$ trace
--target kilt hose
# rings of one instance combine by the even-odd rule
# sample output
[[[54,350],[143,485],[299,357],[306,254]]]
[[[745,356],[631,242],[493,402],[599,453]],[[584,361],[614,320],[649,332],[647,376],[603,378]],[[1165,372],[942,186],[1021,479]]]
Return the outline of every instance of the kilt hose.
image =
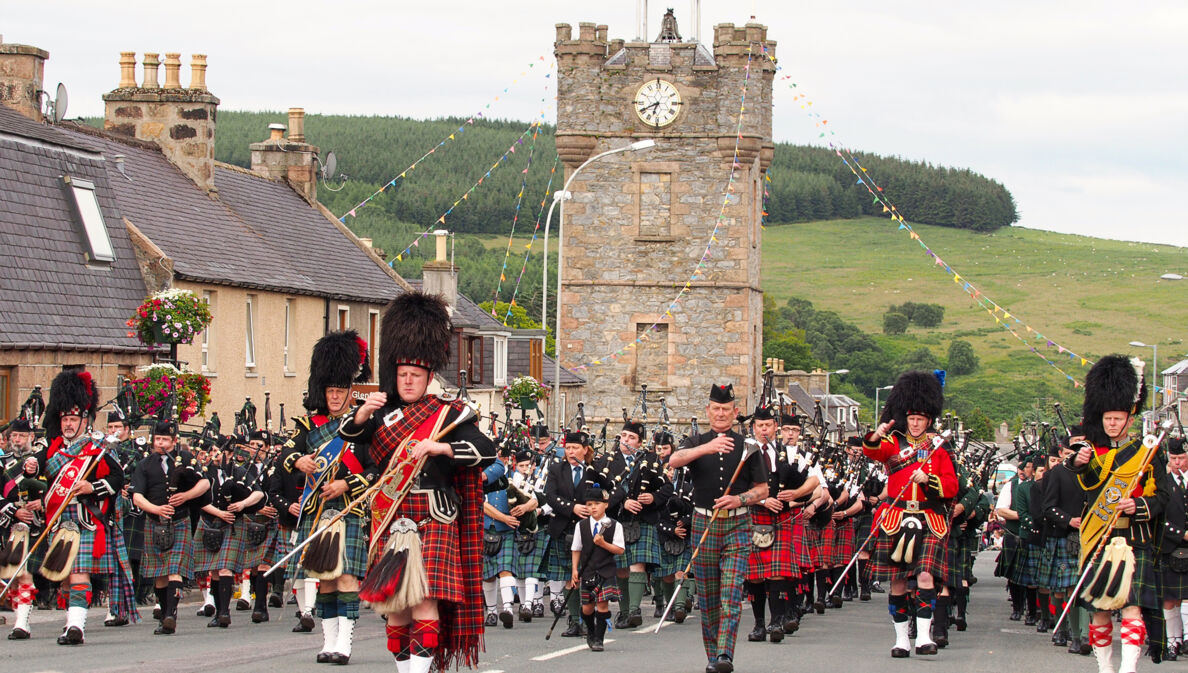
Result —
[[[145,529],[146,545],[141,559],[140,576],[145,579],[177,575],[187,578],[193,578],[194,543],[190,531],[190,522],[188,517],[162,523],[156,516],[145,515]],[[171,526],[174,536],[174,544],[168,551],[159,551],[153,543],[156,531]]]
[[[725,654],[733,658],[743,598],[743,586],[751,543],[751,520],[748,512],[732,517],[719,516],[711,522],[710,516],[695,511],[693,518],[693,545],[709,530],[695,558],[693,566],[700,598],[703,645],[708,659],[713,662],[719,654]]]
[[[893,551],[893,538],[880,528],[877,529],[869,566],[870,575],[873,580],[881,582],[911,578],[923,573],[928,573],[942,583],[947,576],[946,551],[948,536],[939,539],[926,525],[922,537],[923,542],[915,552],[915,558],[912,564],[894,563],[890,558]]]
[[[657,528],[655,524],[640,522],[640,537],[636,542],[626,545],[624,554],[616,556],[616,565],[620,570],[629,568],[633,564],[643,564],[654,567],[660,565],[662,561],[661,556],[662,551]]]
[[[1079,578],[1078,574],[1080,546],[1079,533],[1075,531],[1066,537],[1053,537],[1046,539],[1043,549],[1040,572],[1037,578],[1038,586],[1053,591],[1067,591],[1075,586]],[[1188,582],[1183,586],[1188,590]],[[1184,579],[1188,579],[1187,573]]]
[[[751,512],[752,525],[773,525],[774,537],[773,543],[768,548],[757,548],[752,543],[748,559],[746,582],[760,582],[777,577],[790,579],[799,576],[799,568],[793,561],[792,514],[786,509],[777,514],[765,508],[753,508]]]
[[[368,540],[364,518],[352,513],[345,516],[340,520],[345,523],[345,530],[343,574],[350,575],[359,578],[363,578],[368,566]],[[302,579],[306,577],[304,569],[300,563],[304,555],[304,551],[294,555],[288,562],[288,575],[294,579]],[[302,517],[298,530],[297,543],[303,542],[317,528],[310,515]],[[286,552],[292,548],[286,537],[284,541]],[[278,561],[281,555],[277,555]]]
[[[848,564],[856,549],[854,518],[849,518],[833,522],[834,534],[832,549],[832,567],[843,567]]]
[[[516,566],[516,554],[514,542],[514,531],[497,531],[492,527],[484,530],[484,537],[495,535],[500,538],[499,550],[493,555],[487,555],[484,551],[482,567],[482,576],[485,580],[494,578],[502,572],[514,573]]]
[[[446,524],[431,518],[427,493],[413,491],[409,493],[399,508],[393,520],[407,518],[417,523],[428,584],[426,598],[460,604],[466,601],[462,570],[460,528],[457,521]],[[389,531],[376,531],[381,538],[375,547],[381,551],[389,538]],[[367,543],[363,541],[363,556],[365,559]]]
[[[194,536],[194,555],[193,570],[197,573],[227,569],[236,574],[241,573],[245,570],[245,560],[247,553],[246,528],[241,520],[237,520],[233,525],[223,524],[221,528],[222,534],[222,543],[216,551],[209,550],[204,541],[207,534],[212,533],[217,535],[214,524],[204,521],[199,526]]]
[[[549,581],[562,581],[567,582],[571,579],[573,568],[570,547],[572,543],[572,535],[563,532],[555,536],[548,536],[548,549],[545,556],[545,579]]]
[[[512,543],[515,548],[515,566],[513,572],[516,577],[521,579],[528,578],[539,578],[543,576],[546,565],[546,555],[548,551],[548,534],[543,528],[530,535],[534,543],[531,553],[525,554],[516,543],[514,535]]]
[[[596,575],[597,579],[597,586],[588,589],[583,582],[580,591],[580,599],[582,604],[593,604],[601,602],[620,602],[620,592],[616,580],[606,578]]]
[[[266,563],[271,564],[267,559],[275,545],[278,535],[279,526],[276,519],[260,515],[246,515],[246,520],[266,526],[266,537],[259,545],[253,545],[248,540],[245,549],[244,567],[248,570],[253,570]],[[279,554],[276,558],[280,558]]]
[[[1162,607],[1160,582],[1161,578],[1155,567],[1156,554],[1150,547],[1139,547],[1131,546],[1135,560],[1134,571],[1126,604],[1158,612]],[[1097,610],[1078,595],[1078,604],[1092,612]],[[1091,581],[1097,570],[1092,570],[1087,577],[1086,584]],[[1098,565],[1102,562],[1100,554],[1097,560]],[[1151,639],[1155,640],[1155,634],[1150,634]]]

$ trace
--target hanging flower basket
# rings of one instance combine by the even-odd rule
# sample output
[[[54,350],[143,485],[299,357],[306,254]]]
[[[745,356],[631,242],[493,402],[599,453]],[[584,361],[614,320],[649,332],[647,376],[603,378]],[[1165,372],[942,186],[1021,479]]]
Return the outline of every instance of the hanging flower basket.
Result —
[[[531,376],[521,376],[514,379],[511,384],[505,387],[502,392],[504,399],[512,401],[519,409],[528,410],[535,409],[540,401],[547,400],[550,391]]]
[[[201,299],[188,290],[176,289],[169,289],[152,295],[137,308],[135,315],[126,321],[127,326],[133,329],[127,336],[136,337],[146,344],[188,344],[212,323],[212,316],[205,300]]]
[[[137,397],[138,406],[142,415],[147,417],[157,413],[163,406],[169,403],[171,392],[177,390],[178,421],[183,423],[195,416],[203,415],[210,398],[211,383],[209,379],[201,374],[196,374],[169,364],[159,363],[141,369],[142,377],[130,380],[130,384]]]

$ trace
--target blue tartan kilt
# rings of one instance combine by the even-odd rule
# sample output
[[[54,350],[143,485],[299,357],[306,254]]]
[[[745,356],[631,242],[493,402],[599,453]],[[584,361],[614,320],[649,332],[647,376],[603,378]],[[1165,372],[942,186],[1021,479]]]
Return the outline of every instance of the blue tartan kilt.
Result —
[[[80,535],[79,548],[72,569],[73,573],[110,574],[116,572],[119,565],[117,546],[122,540],[122,535],[114,535],[108,532],[104,551],[97,557],[93,555],[96,532],[87,529],[80,521],[76,506],[69,506],[63,513],[60,520],[74,521],[78,526]],[[53,544],[51,535],[43,547],[49,547]],[[26,567],[35,567],[28,564]]]
[[[194,536],[194,544],[195,552],[193,568],[196,573],[225,569],[235,573],[241,573],[245,568],[245,561],[247,554],[246,528],[241,520],[237,520],[234,524],[222,527],[223,536],[221,545],[216,552],[207,549],[204,539],[208,531],[208,524],[213,529],[213,524],[201,522]]]
[[[1039,545],[1022,540],[1014,568],[1014,574],[1010,578],[1013,582],[1026,587],[1033,587],[1038,586],[1038,580],[1041,572],[1042,560],[1042,549]]]
[[[650,566],[659,566],[662,562],[661,555],[662,551],[657,528],[655,524],[640,522],[640,537],[635,543],[626,545],[625,553],[616,557],[616,566],[620,569],[626,569],[631,565],[640,563]]]
[[[157,517],[145,515],[145,533],[146,545],[141,559],[140,576],[147,579],[179,574],[184,578],[193,578],[194,543],[190,531],[189,517],[172,520],[168,523],[162,523]],[[158,550],[152,543],[155,531],[164,526],[172,526],[174,534],[174,543],[172,548],[164,552]]]
[[[284,527],[278,525],[269,540],[270,544],[265,551],[259,565],[266,565],[270,567],[290,552],[292,547],[289,542],[292,529]]]
[[[139,512],[135,514],[129,513],[124,515],[122,522],[123,535],[130,560],[140,561],[145,547],[144,525],[145,515]]]
[[[502,572],[514,573],[516,568],[516,555],[514,542],[513,531],[500,532],[489,528],[484,532],[484,536],[491,533],[498,535],[502,540],[498,551],[495,555],[489,556],[484,553],[483,558],[483,567],[482,578],[487,579],[494,578]]]
[[[689,564],[692,553],[692,545],[697,541],[689,539],[692,533],[688,533],[685,539],[685,548],[682,553],[675,555],[670,555],[661,547],[661,562],[657,568],[653,571],[653,576],[665,577],[669,577],[674,575],[678,572],[684,571]]]
[[[1054,591],[1061,591],[1070,589],[1076,585],[1078,578],[1080,545],[1079,540],[1079,533],[1075,531],[1066,537],[1054,537],[1046,539],[1042,551],[1042,560],[1039,574],[1037,578],[1038,586]]]
[[[266,562],[278,536],[277,519],[264,516],[250,516],[246,517],[252,521],[266,526],[266,537],[260,544],[254,546],[247,542],[245,548],[245,556],[244,563],[245,569],[254,569]]]
[[[521,552],[513,535],[512,544],[515,548],[515,567],[513,572],[516,577],[521,579],[528,578],[540,578],[545,565],[545,561],[548,548],[548,536],[545,530],[541,529],[530,535],[535,543],[531,553],[525,554]]]
[[[572,555],[570,548],[572,541],[572,536],[564,531],[559,534],[548,538],[548,549],[545,556],[546,566],[545,579],[549,581],[567,581],[571,579],[573,570]]]
[[[345,531],[343,574],[363,578],[367,570],[368,544],[368,536],[364,519],[354,514],[348,514],[340,520],[345,523]],[[290,578],[303,579],[307,576],[300,564],[305,550],[294,555],[289,561],[287,570]],[[298,545],[305,540],[316,528],[311,516],[302,516],[296,540]],[[284,541],[287,551],[292,549],[287,536]]]

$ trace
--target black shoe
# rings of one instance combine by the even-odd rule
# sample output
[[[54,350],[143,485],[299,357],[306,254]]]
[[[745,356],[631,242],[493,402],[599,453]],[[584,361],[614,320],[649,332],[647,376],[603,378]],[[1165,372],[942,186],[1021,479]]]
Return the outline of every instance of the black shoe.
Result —
[[[253,611],[251,618],[252,623],[261,623],[269,621],[269,614],[267,609],[259,611]]]
[[[716,661],[712,661],[707,664],[705,671],[707,673],[717,673]]]
[[[521,604],[518,610],[518,615],[520,622],[529,623],[532,621],[532,610],[530,606],[523,604]]]
[[[555,617],[563,615],[565,612],[565,605],[560,594],[551,598],[550,603],[550,611]]]
[[[122,617],[110,617],[104,620],[103,625],[106,627],[121,627],[129,624],[129,619]]]
[[[316,663],[332,663],[332,653],[328,652],[319,652],[315,658]]]
[[[1149,646],[1147,653],[1155,665],[1161,663],[1163,659],[1164,648],[1159,646]]]
[[[83,635],[83,631],[78,627],[72,626],[68,628],[58,637],[57,642],[60,645],[74,645],[83,644],[84,640]]]
[[[10,640],[28,640],[31,636],[30,632],[24,629],[19,628],[15,628],[6,636]]]
[[[784,616],[782,627],[785,634],[789,635],[795,633],[799,628],[800,623],[795,613]]]
[[[568,628],[561,635],[562,637],[571,638],[583,636],[580,622],[571,617],[568,623]]]
[[[513,626],[514,618],[510,609],[504,609],[499,614],[499,618],[502,624],[505,629],[511,629]]]
[[[1029,613],[1024,620],[1024,625],[1029,626],[1035,626],[1039,620],[1037,615]]]
[[[687,613],[683,605],[678,603],[673,609],[672,620],[678,624],[682,624],[687,617]]]
[[[626,611],[620,610],[615,617],[614,626],[615,629],[623,629],[627,628],[627,621],[629,617],[629,613]]]
[[[870,601],[872,597],[869,589],[863,588],[859,596],[859,600],[865,602]]]
[[[1062,630],[1055,632],[1052,638],[1052,645],[1058,647],[1064,647],[1068,645],[1069,637],[1068,632],[1062,629]]]
[[[843,600],[841,596],[836,594],[831,597],[830,602],[830,607],[836,609],[842,608],[843,604]]]
[[[654,619],[660,619],[663,615],[664,605],[663,607],[658,601],[654,607],[653,616]]]
[[[284,605],[283,599],[279,593],[271,593],[268,599],[268,607],[275,608],[282,608]]]
[[[159,605],[158,607],[154,607],[152,612],[152,616],[154,620],[160,621],[162,617],[162,609]]]
[[[175,628],[167,628],[162,624],[155,628],[152,635],[171,635],[175,633]]]
[[[1037,633],[1045,633],[1050,630],[1051,626],[1047,617],[1046,616],[1040,618],[1037,624],[1036,629]]]
[[[1087,639],[1081,641],[1080,646],[1080,650],[1079,654],[1083,656],[1089,656],[1092,652],[1092,647]]]
[[[1168,661],[1178,661],[1178,648],[1169,647],[1164,653],[1163,660]]]
[[[873,593],[885,593],[885,589],[881,585],[881,584],[877,582],[872,582],[870,589]]]
[[[640,608],[636,608],[631,610],[627,619],[628,626],[632,628],[638,627],[642,625],[642,616]]]
[[[900,648],[892,648],[891,653],[892,658],[906,658],[910,657],[910,651],[906,649]]]
[[[1075,636],[1068,639],[1067,653],[1072,654],[1079,654],[1082,647],[1082,643],[1079,636]]]
[[[299,623],[293,627],[292,632],[297,633],[307,633],[312,632],[315,624],[313,616],[307,613],[299,613],[298,617]]]
[[[532,606],[531,613],[534,618],[544,618],[544,608],[542,602],[534,602]]]
[[[949,643],[949,638],[948,640],[947,634],[936,634],[933,639],[935,644],[938,649],[943,649],[947,647]]]
[[[757,622],[752,630],[748,635],[747,638],[749,642],[761,642],[766,640],[767,631],[764,625]]]
[[[1019,610],[1013,610],[1009,618],[1010,621],[1020,621],[1022,618],[1022,612]]]
[[[331,653],[330,656],[329,663],[337,665],[347,665],[350,659],[350,655],[339,653]]]
[[[967,627],[967,622],[966,618],[962,617],[956,617],[953,621],[955,627],[957,631],[964,632]]]
[[[785,634],[781,626],[777,623],[772,623],[766,628],[770,643],[778,643],[782,641]]]
[[[493,612],[487,612],[485,618],[484,623],[486,627],[493,627],[497,625],[499,620],[497,613]]]
[[[250,601],[245,598],[241,598],[236,601],[236,611],[247,611],[251,609],[251,605]]]
[[[917,655],[936,655],[938,651],[938,646],[934,643],[930,643],[918,646],[914,649]]]
[[[732,673],[734,669],[733,668],[732,660],[730,656],[725,654],[718,655],[714,670],[718,673]]]
[[[297,605],[297,601],[296,596],[295,594],[291,594],[286,602],[287,605]]]
[[[215,628],[220,626],[220,617],[214,617],[207,623],[207,628]]]
[[[818,614],[824,614],[825,610],[825,604],[822,600],[818,600],[813,603],[813,610]]]
[[[212,604],[205,604],[197,611],[196,616],[201,617],[213,617],[216,612],[216,607]]]

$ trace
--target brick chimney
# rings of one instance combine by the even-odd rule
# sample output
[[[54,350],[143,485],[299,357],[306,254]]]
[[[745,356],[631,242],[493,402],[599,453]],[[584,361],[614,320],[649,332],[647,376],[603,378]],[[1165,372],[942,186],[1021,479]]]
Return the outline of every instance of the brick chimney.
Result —
[[[435,230],[436,251],[435,260],[424,262],[422,266],[423,292],[440,296],[446,303],[452,315],[456,309],[457,303],[457,267],[449,261],[447,250],[447,243],[450,233],[445,230]]]
[[[179,53],[165,53],[165,77],[163,85],[159,83],[159,53],[145,53],[143,62],[144,72],[142,86],[135,86],[135,52],[121,52],[120,64],[121,76],[118,88],[104,95],[105,107],[104,128],[111,132],[157,143],[168,158],[201,188],[210,193],[217,192],[214,182],[214,148],[217,108],[220,101],[205,88],[206,54],[192,54],[190,88],[182,88],[180,80],[181,57]]]
[[[250,144],[252,171],[268,178],[285,180],[295,190],[311,203],[317,200],[317,158],[319,148],[306,143],[304,132],[304,108],[289,108],[288,138],[285,137],[285,126],[280,124],[269,124],[270,136],[266,141]]]
[[[47,51],[31,46],[18,44],[4,43],[0,35],[0,102],[12,108],[27,117],[39,122],[43,121],[40,97],[43,87],[44,64],[49,55]]]

